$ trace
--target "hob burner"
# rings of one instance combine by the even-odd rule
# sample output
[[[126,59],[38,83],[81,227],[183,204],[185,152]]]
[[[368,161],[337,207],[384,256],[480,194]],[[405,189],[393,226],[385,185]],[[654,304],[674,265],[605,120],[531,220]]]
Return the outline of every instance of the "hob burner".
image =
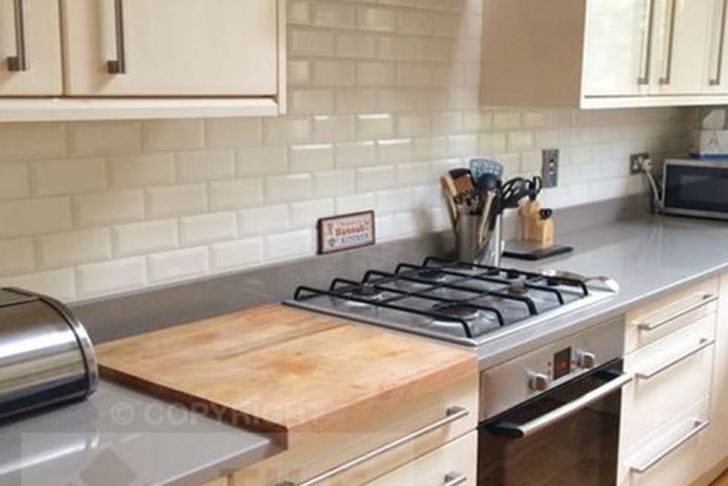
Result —
[[[383,291],[379,289],[374,285],[370,284],[364,284],[351,290],[348,294],[352,297],[375,301],[381,301],[384,296]],[[355,306],[365,306],[370,304],[364,302],[351,300],[346,303]]]
[[[452,319],[471,321],[477,319],[480,315],[480,310],[475,306],[463,303],[441,303],[433,306],[431,309],[439,314],[454,318]]]
[[[421,279],[436,282],[442,281],[447,278],[447,274],[441,270],[434,268],[424,269],[417,272],[416,276]]]

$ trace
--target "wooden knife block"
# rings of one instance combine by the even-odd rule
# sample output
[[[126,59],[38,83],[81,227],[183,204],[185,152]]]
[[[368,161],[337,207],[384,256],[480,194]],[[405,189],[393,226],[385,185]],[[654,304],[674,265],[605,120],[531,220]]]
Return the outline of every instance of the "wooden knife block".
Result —
[[[540,217],[541,205],[536,201],[528,201],[521,206],[520,212],[524,225],[523,240],[530,241],[538,243],[545,248],[554,244],[555,224],[552,217],[545,220]]]

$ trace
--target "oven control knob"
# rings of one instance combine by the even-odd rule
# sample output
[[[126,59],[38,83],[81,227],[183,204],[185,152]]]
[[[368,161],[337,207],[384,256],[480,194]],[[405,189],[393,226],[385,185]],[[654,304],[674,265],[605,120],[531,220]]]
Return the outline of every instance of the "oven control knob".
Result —
[[[547,390],[549,386],[549,380],[547,375],[540,373],[536,374],[532,374],[529,380],[529,388],[533,391],[541,392]]]
[[[580,368],[588,370],[589,369],[593,369],[596,365],[596,358],[595,354],[587,352],[580,352],[577,359],[577,363]]]

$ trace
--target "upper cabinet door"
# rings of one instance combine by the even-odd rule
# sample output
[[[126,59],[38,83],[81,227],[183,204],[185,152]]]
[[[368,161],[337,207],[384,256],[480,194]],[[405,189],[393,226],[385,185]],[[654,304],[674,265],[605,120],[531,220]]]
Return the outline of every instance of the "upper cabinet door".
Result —
[[[654,0],[589,0],[586,18],[583,96],[635,96],[646,94],[649,81],[650,55],[652,37],[651,20],[654,14]]]
[[[655,47],[653,59],[654,74],[651,94],[660,95],[699,95],[705,91],[705,76],[709,63],[709,45],[711,37],[711,20],[713,13],[714,0],[655,0],[658,6],[655,13],[656,31]]]
[[[59,95],[63,92],[61,65],[61,44],[58,0],[0,0],[0,96],[52,96]]]
[[[728,93],[728,58],[725,57],[728,53],[728,0],[713,0],[712,20],[710,44],[708,51],[709,60],[707,69],[704,80],[704,93],[709,94],[724,94]]]
[[[252,96],[259,97],[276,95],[278,91],[278,2],[274,0],[62,0],[66,93],[73,96],[224,96],[233,97]]]

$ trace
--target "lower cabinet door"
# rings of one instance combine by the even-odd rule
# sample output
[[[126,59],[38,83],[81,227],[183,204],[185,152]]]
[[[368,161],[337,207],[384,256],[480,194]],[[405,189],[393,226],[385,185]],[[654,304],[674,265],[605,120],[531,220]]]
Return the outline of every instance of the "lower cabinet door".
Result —
[[[477,478],[477,431],[473,431],[468,434],[445,445],[440,448],[369,483],[368,486],[475,486]]]

